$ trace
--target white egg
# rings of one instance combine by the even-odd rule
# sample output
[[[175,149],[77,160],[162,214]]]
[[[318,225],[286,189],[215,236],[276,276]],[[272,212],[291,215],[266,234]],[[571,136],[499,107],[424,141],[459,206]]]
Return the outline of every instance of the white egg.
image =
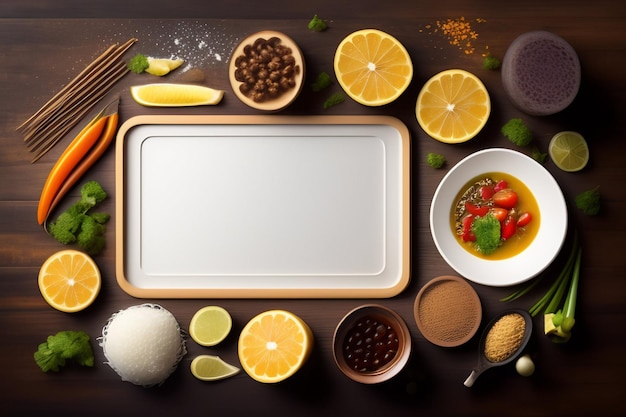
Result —
[[[526,377],[530,376],[534,373],[535,369],[535,365],[530,356],[527,354],[520,357],[516,362],[515,366],[518,373],[522,376]]]

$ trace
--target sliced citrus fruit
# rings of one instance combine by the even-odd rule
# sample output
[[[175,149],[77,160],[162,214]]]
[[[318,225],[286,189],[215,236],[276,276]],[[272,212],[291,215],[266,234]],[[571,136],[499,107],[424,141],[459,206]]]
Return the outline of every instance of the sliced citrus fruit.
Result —
[[[145,71],[150,74],[158,76],[162,76],[167,74],[173,70],[181,66],[185,62],[181,59],[175,58],[177,59],[155,58],[149,57],[147,58],[149,66]]]
[[[490,99],[487,89],[478,77],[466,71],[458,69],[449,69],[435,75],[426,82],[419,93],[416,105],[416,116],[421,127],[430,137],[445,143],[459,143],[469,140],[479,133],[486,123],[490,114],[491,106]]]
[[[334,70],[339,83],[346,93],[353,99],[362,104],[370,106],[379,106],[392,102],[402,94],[411,82],[413,73],[412,61],[406,49],[397,39],[386,33],[375,29],[364,29],[352,33],[342,40],[336,50],[334,58]]]
[[[313,336],[309,327],[301,318],[290,312],[282,310],[271,310],[259,314],[248,322],[240,334],[238,345],[238,354],[243,369],[255,380],[265,383],[275,383],[285,380],[297,372],[308,358],[312,349]]]
[[[194,341],[203,346],[213,346],[224,340],[228,335],[232,327],[232,319],[230,315],[224,308],[217,306],[206,306],[197,311],[192,318],[190,323],[189,330],[190,335]]]
[[[548,151],[551,158],[558,168],[564,171],[571,172],[582,170],[588,162],[589,156],[589,151],[587,143],[583,136],[577,132],[569,131],[563,131],[554,135],[549,144]]]
[[[99,269],[93,259],[86,254],[76,250],[63,250],[53,254],[43,263],[38,276],[38,285],[41,293],[46,302],[56,309],[65,312],[76,312],[84,309],[92,303],[98,295],[101,285],[101,275]]]
[[[187,84],[159,83],[150,84],[131,86],[130,89],[131,95],[136,102],[144,106],[159,107],[177,107],[207,105],[216,105],[223,99],[224,90],[218,90],[203,86]]]
[[[240,369],[224,361],[219,356],[205,355],[196,356],[191,363],[190,368],[193,375],[197,378],[204,381],[214,381],[224,379],[235,375],[240,372]]]

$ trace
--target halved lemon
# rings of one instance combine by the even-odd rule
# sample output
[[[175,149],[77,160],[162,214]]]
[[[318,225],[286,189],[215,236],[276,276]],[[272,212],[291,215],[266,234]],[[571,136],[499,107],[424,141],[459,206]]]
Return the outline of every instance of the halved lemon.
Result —
[[[337,48],[334,58],[334,70],[339,83],[345,92],[353,99],[362,104],[370,106],[379,106],[392,102],[402,94],[411,82],[413,73],[412,61],[405,47],[394,37],[382,31],[374,29],[362,29],[351,34],[342,40]]]
[[[488,91],[480,79],[473,74],[461,69],[449,69],[435,75],[426,82],[419,93],[416,105],[416,116],[421,127],[430,137],[445,143],[459,143],[467,141],[477,135],[484,126],[489,118],[491,107]]]
[[[569,131],[563,131],[554,135],[550,142],[548,149],[549,155],[557,167],[566,172],[574,172],[582,170],[588,164],[589,155],[589,151],[587,143],[583,136],[577,132]]]
[[[241,332],[238,344],[238,353],[241,364],[246,373],[257,381],[265,383],[275,383],[285,380],[297,372],[307,360],[312,349],[313,336],[309,327],[301,318],[290,312],[282,310],[271,310],[259,314],[248,322]]]
[[[218,90],[203,86],[188,84],[160,83],[130,86],[131,97],[138,103],[145,106],[158,107],[178,107],[208,105],[217,105],[222,99],[224,94],[224,90]]]
[[[96,299],[101,287],[101,275],[98,267],[91,257],[84,253],[76,250],[63,250],[53,254],[43,263],[38,276],[38,286],[43,297],[49,305],[58,310],[70,313],[80,311],[89,306]]]

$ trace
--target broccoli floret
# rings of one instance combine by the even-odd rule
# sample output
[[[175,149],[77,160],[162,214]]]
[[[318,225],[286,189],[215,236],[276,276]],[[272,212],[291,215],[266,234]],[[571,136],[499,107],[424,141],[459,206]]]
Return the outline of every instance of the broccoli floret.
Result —
[[[327,29],[327,25],[325,21],[319,18],[316,13],[308,25],[308,29],[314,31],[319,32],[323,31]]]
[[[598,187],[582,192],[575,197],[575,203],[577,207],[585,214],[590,216],[594,216],[598,214],[600,210],[600,193]]]
[[[85,215],[83,219],[80,230],[77,236],[77,244],[86,252],[90,254],[97,254],[104,248],[105,242],[105,233],[106,229],[104,225],[98,222],[94,217]]]
[[[484,69],[489,70],[495,70],[499,69],[501,65],[501,61],[497,58],[491,55],[487,55],[484,59],[482,64]]]
[[[519,118],[513,118],[506,123],[501,129],[501,133],[513,143],[519,146],[526,146],[531,143],[533,138],[533,134],[523,121]]]
[[[149,66],[148,58],[142,54],[136,54],[127,64],[128,69],[133,72],[140,74],[144,72]]]
[[[81,248],[91,255],[96,255],[103,249],[104,245],[105,225],[110,218],[110,215],[105,213],[89,213],[93,208],[107,197],[107,194],[97,181],[90,181],[83,185],[81,189],[81,199],[75,203],[64,212],[59,215],[55,222],[51,222],[47,227],[48,232],[58,241],[63,244],[77,243]]]
[[[543,164],[547,158],[548,154],[540,151],[537,147],[533,147],[531,154],[532,158],[541,164]]]
[[[441,168],[445,165],[446,161],[445,157],[441,154],[435,153],[428,153],[427,158],[427,163],[432,167],[436,169],[440,169]]]
[[[501,229],[500,223],[496,217],[490,213],[482,217],[476,217],[472,223],[471,229],[476,237],[476,246],[480,252],[486,255],[493,253],[500,245]]]
[[[327,109],[333,106],[341,103],[345,101],[345,97],[342,93],[338,92],[337,92],[333,94],[323,103],[323,109]]]
[[[327,87],[331,84],[332,81],[330,75],[325,72],[321,72],[317,77],[315,82],[311,84],[311,87],[314,92],[318,92]]]
[[[90,181],[85,183],[81,189],[81,194],[82,202],[88,204],[92,207],[106,199],[107,194],[98,182],[94,181]]]

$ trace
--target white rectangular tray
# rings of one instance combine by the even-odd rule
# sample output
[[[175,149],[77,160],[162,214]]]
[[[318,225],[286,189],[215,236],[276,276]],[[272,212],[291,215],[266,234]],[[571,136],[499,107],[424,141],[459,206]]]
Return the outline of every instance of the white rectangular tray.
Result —
[[[117,281],[126,292],[136,297],[199,298],[382,298],[394,296],[405,288],[409,280],[409,136],[406,126],[395,118],[370,116],[299,117],[279,116],[139,116],[128,120],[119,130],[116,147]]]

